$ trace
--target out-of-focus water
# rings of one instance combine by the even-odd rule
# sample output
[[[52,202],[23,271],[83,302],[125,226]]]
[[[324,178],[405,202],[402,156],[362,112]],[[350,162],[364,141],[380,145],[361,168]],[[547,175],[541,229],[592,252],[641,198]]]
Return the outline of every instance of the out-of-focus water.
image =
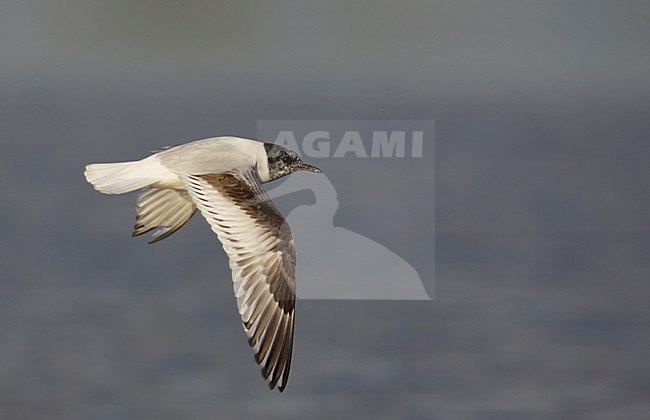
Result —
[[[302,2],[218,7],[191,1],[165,3],[115,2],[113,6],[89,6],[82,2],[53,2],[48,6],[9,1],[0,3],[0,63],[0,119],[2,199],[0,257],[0,417],[69,419],[310,417],[437,418],[645,418],[650,409],[650,363],[648,178],[649,109],[647,5],[573,2],[547,5],[497,2],[490,6],[420,4],[402,6],[310,6]],[[292,375],[285,394],[268,391],[255,366],[238,318],[225,255],[205,222],[197,217],[175,235],[154,246],[129,237],[136,195],[106,197],[93,191],[81,175],[86,162],[136,159],[162,146],[219,134],[255,137],[257,119],[435,119],[435,198],[430,191],[432,158],[407,162],[391,159],[331,159],[320,162],[338,193],[339,208],[333,223],[387,246],[418,270],[433,301],[299,301]],[[296,197],[278,202],[285,213],[303,202]],[[435,214],[435,271],[432,223]]]

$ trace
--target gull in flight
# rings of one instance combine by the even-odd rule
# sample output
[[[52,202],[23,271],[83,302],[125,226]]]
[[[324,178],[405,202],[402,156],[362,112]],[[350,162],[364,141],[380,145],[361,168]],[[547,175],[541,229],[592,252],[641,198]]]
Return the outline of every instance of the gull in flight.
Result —
[[[290,369],[293,343],[296,288],[295,271],[296,260],[294,243],[290,228],[261,185],[300,170],[321,173],[319,169],[302,161],[296,153],[278,145],[234,137],[216,137],[174,146],[157,152],[139,161],[90,164],[85,167],[85,178],[95,189],[106,194],[120,194],[142,189],[137,199],[137,213],[133,236],[138,236],[155,229],[150,244],[162,240],[183,226],[198,209],[216,234],[228,256],[237,304],[250,345],[254,350],[256,363],[261,366],[261,374],[272,390],[277,385],[281,392],[286,386]]]

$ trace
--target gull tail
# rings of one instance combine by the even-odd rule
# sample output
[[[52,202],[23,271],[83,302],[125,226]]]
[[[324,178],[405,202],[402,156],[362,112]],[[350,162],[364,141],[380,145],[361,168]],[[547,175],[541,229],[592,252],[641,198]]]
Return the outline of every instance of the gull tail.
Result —
[[[92,184],[95,189],[106,194],[121,194],[136,190],[150,185],[160,180],[160,165],[157,161],[153,161],[149,157],[139,161],[112,163],[104,163],[90,164],[86,166],[84,174],[88,182]]]

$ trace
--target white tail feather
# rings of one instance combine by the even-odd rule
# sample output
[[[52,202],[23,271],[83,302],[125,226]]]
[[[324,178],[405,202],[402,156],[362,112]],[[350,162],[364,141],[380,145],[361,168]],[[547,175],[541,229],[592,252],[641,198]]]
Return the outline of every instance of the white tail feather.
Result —
[[[88,182],[92,184],[95,189],[106,194],[121,194],[136,190],[150,185],[160,180],[160,164],[147,158],[139,161],[128,162],[110,163],[91,164],[86,166],[84,174]]]

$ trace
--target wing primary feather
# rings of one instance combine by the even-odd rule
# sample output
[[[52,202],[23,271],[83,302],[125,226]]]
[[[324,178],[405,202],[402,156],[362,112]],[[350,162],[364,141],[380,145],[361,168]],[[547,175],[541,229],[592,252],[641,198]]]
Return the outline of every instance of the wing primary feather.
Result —
[[[249,331],[258,320],[262,312],[267,308],[269,304],[273,299],[270,293],[266,298],[262,297],[256,302],[251,305],[253,307],[253,311],[248,318],[248,319],[243,321],[246,330]],[[251,335],[249,339],[249,343],[253,348],[255,344],[251,344],[251,340],[255,335],[256,329]],[[266,301],[262,302],[263,298]],[[241,315],[245,317],[245,314]]]
[[[292,360],[292,356],[294,335],[294,314],[293,311],[290,315],[291,319],[290,326],[289,342],[288,349],[288,353],[286,357],[286,361],[284,369],[282,376],[282,380],[281,384],[278,388],[280,392],[283,392],[287,384]]]
[[[281,315],[281,311],[276,310],[274,308],[273,313],[271,319],[265,328],[264,336],[263,334],[262,338],[261,343],[259,351],[255,355],[255,359],[258,364],[262,364],[267,355],[267,353],[274,341],[275,333],[278,328],[279,324],[278,319]],[[266,375],[264,379],[267,379],[268,375]],[[276,305],[270,304],[271,307]]]
[[[256,346],[258,341],[267,328],[274,315],[276,314],[275,307],[272,298],[267,301],[266,306],[263,311],[259,316],[259,320],[256,326],[255,330],[253,334],[249,339],[249,343],[252,347]]]
[[[262,373],[264,377],[268,379],[271,374],[273,369],[276,365],[278,361],[278,357],[285,340],[284,334],[285,332],[287,317],[282,313],[280,314],[277,329],[272,340],[272,344]],[[275,385],[275,381],[270,381],[273,382]]]
[[[275,385],[280,379],[287,361],[287,356],[289,351],[288,347],[289,347],[291,343],[291,339],[290,335],[292,334],[293,326],[293,318],[290,314],[286,314],[285,327],[284,335],[282,338],[282,345],[280,353],[279,353],[275,367],[273,371],[272,381]]]

